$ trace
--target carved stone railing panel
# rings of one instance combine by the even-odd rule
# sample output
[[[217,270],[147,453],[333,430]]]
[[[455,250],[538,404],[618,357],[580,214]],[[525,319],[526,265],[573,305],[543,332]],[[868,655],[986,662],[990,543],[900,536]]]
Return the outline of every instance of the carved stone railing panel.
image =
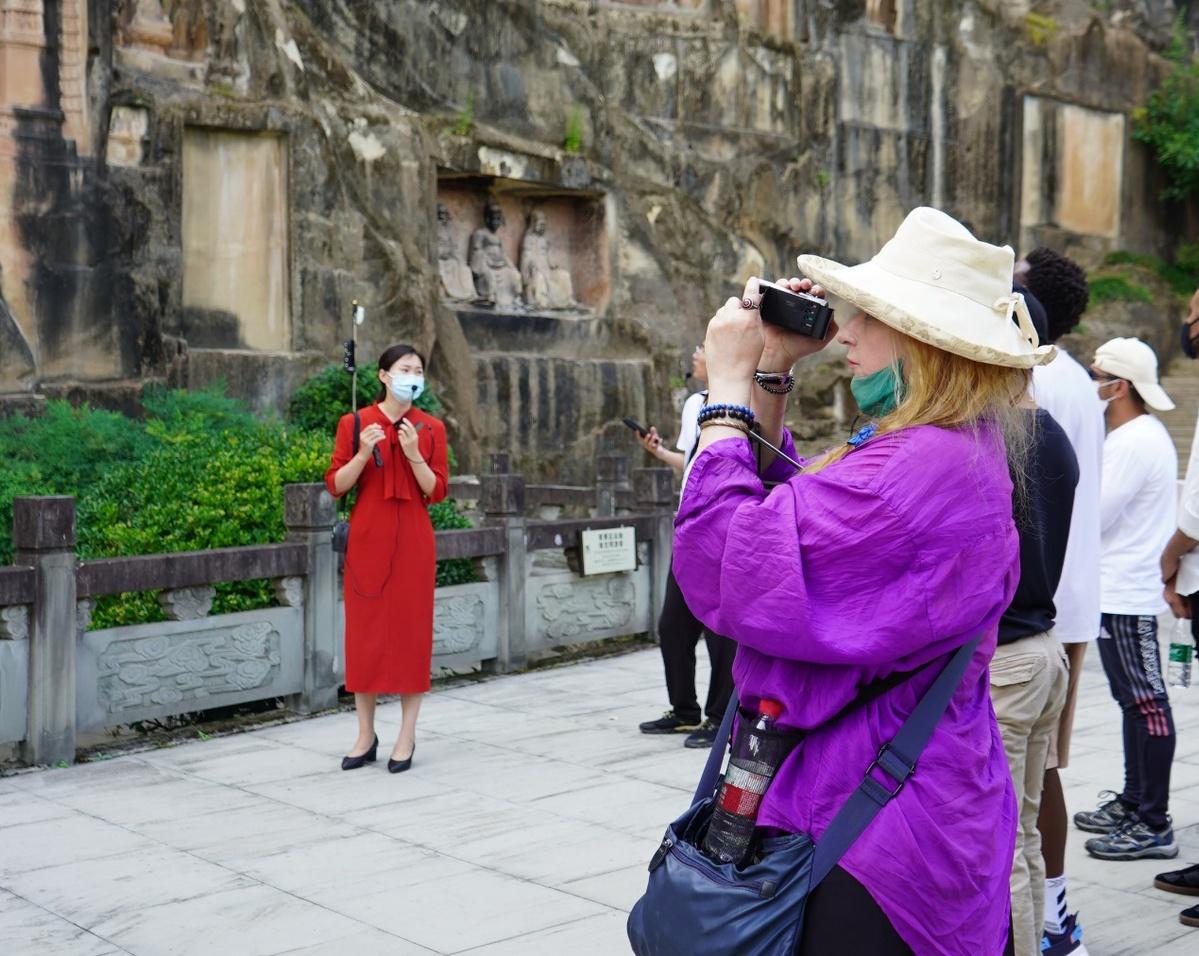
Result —
[[[526,631],[529,651],[542,651],[565,645],[652,631],[650,600],[651,579],[648,568],[642,567],[632,572],[583,578],[569,572],[537,574],[528,579]]]
[[[77,680],[78,726],[83,731],[297,693],[303,686],[303,652],[302,611],[294,608],[274,608],[207,618],[108,629],[87,633],[79,646]]]
[[[22,641],[28,639],[29,627],[29,607],[24,605],[0,607],[0,640]]]
[[[435,597],[433,665],[434,674],[447,667],[456,669],[464,663],[476,663],[496,656],[498,637],[499,597],[497,585],[490,583],[478,583],[438,589]]]
[[[28,655],[29,645],[28,640],[0,640],[0,743],[13,743],[25,739],[27,728]]]
[[[296,576],[274,579],[274,591],[276,599],[281,606],[297,608],[301,607],[303,603],[303,590],[304,578]]]
[[[159,603],[168,620],[177,621],[189,621],[203,619],[209,615],[215,596],[215,588],[206,585],[161,591],[158,596]]]

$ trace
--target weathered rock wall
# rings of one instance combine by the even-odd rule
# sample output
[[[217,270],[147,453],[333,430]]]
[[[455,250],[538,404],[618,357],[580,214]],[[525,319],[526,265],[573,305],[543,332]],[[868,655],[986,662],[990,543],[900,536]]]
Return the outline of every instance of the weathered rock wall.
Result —
[[[0,392],[70,394],[117,402],[149,377],[196,385],[221,378],[262,408],[278,408],[305,373],[339,357],[352,298],[369,306],[359,345],[364,359],[403,337],[432,352],[432,377],[449,404],[459,457],[471,468],[489,451],[512,448],[517,467],[567,478],[584,473],[598,448],[631,446],[617,418],[629,413],[671,432],[682,367],[713,309],[751,275],[789,273],[800,250],[855,260],[871,255],[913,205],[933,203],[968,221],[981,237],[1026,248],[1045,241],[1092,262],[1114,247],[1167,255],[1186,228],[1185,211],[1157,203],[1158,175],[1130,134],[1129,116],[1158,78],[1176,6],[1168,0],[1030,3],[1019,0],[665,0],[659,3],[592,0],[173,0],[20,0],[25,14],[0,27],[0,68],[37,36],[39,81],[2,87],[14,132],[0,136],[0,207],[11,226],[0,234]],[[514,250],[528,209],[590,209],[589,244],[571,248],[570,268],[591,309],[582,317],[515,314],[487,329],[480,314],[446,301],[437,270],[437,195],[452,188],[458,205],[493,192],[511,211],[502,236]],[[813,442],[841,427],[850,409],[834,353],[813,361],[795,411]],[[591,275],[579,248],[604,261]]]

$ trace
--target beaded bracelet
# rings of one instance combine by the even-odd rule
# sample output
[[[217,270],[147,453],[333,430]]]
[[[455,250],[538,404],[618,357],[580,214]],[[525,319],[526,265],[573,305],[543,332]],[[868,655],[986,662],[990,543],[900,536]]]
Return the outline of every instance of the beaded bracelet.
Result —
[[[711,417],[700,421],[698,426],[701,431],[705,428],[711,426],[719,426],[730,427],[743,432],[748,436],[751,430],[751,426],[743,420],[725,416],[726,417]]]
[[[755,421],[754,413],[748,406],[736,404],[718,403],[703,406],[698,415],[698,421],[701,425],[705,421],[715,418],[726,417],[742,421],[748,426],[752,425]]]
[[[765,372],[759,369],[755,371],[754,378],[757,385],[770,394],[783,395],[790,393],[795,387],[795,377],[788,373],[777,373]]]

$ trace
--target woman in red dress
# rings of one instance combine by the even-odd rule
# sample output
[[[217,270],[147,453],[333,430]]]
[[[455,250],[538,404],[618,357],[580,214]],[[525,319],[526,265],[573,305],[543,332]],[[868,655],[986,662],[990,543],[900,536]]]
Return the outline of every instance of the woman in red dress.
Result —
[[[376,759],[378,739],[373,726],[378,693],[401,695],[402,723],[388,763],[389,772],[403,772],[411,767],[415,746],[415,728],[422,699],[430,684],[435,577],[435,537],[426,506],[445,499],[448,488],[447,444],[444,423],[412,406],[424,387],[424,359],[411,345],[393,345],[379,359],[381,390],[376,404],[361,410],[358,449],[354,452],[354,417],[348,413],[339,420],[334,453],[324,480],[332,495],[340,496],[357,486],[344,572],[346,689],[354,693],[359,728],[357,740],[341,766],[352,770]],[[376,448],[380,454],[381,466],[374,458]]]

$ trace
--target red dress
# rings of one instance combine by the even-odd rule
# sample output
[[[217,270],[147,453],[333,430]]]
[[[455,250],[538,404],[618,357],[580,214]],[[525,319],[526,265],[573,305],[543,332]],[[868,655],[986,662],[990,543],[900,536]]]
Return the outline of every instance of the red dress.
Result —
[[[437,477],[432,495],[424,496],[400,445],[397,430],[378,404],[360,410],[361,429],[379,423],[387,435],[378,445],[383,463],[381,468],[369,460],[358,480],[344,573],[345,621],[345,688],[352,693],[422,693],[430,689],[436,557],[434,533],[426,505],[445,499],[448,489],[447,437],[443,422],[413,407],[405,415],[418,429],[419,451]],[[325,476],[326,486],[335,497],[334,476],[353,456],[353,415],[340,418],[331,465]]]

